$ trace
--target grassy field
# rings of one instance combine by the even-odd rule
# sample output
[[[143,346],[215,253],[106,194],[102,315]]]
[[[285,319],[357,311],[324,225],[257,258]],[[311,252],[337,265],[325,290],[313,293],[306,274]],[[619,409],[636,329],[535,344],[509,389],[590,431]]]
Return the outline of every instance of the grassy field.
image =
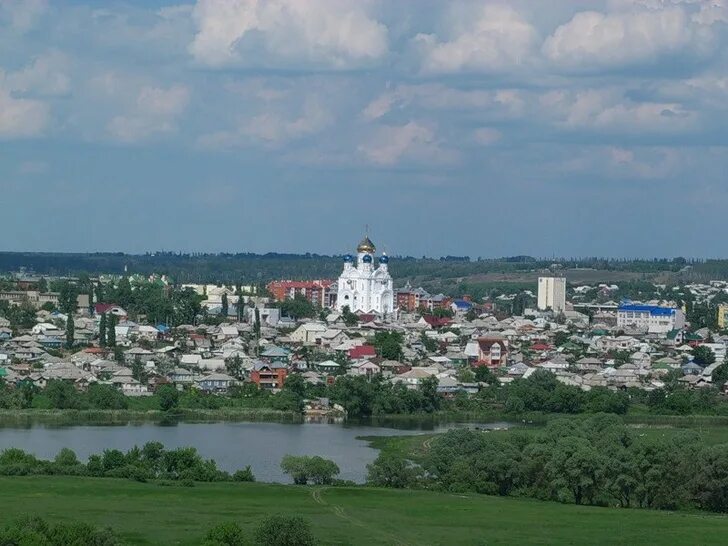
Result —
[[[724,543],[728,528],[728,518],[703,514],[675,513],[575,506],[529,500],[482,496],[451,495],[417,491],[386,490],[367,488],[314,488],[260,484],[198,484],[191,488],[138,483],[125,480],[57,477],[2,477],[0,481],[0,513],[5,521],[29,512],[52,521],[81,520],[100,526],[111,526],[129,544],[199,544],[206,530],[218,522],[236,521],[252,532],[260,517],[277,512],[308,518],[322,544],[396,544],[400,545],[491,544],[715,544]]]

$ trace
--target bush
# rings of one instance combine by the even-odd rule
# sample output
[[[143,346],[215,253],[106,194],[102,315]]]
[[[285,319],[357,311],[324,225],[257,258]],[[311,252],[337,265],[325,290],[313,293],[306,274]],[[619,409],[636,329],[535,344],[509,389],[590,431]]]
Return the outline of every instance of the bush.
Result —
[[[239,470],[234,473],[232,477],[234,481],[241,482],[255,482],[255,477],[249,464],[243,470]]]
[[[75,466],[80,464],[80,463],[74,451],[68,448],[62,448],[56,456],[54,460],[55,465],[62,466]]]
[[[275,515],[264,519],[257,529],[255,535],[256,542],[262,546],[310,546],[315,544],[315,539],[311,531],[309,522],[300,517],[295,517],[280,515]]]
[[[335,476],[339,474],[340,470],[338,466],[333,461],[322,458],[318,456],[298,456],[286,455],[281,462],[281,468],[285,474],[289,474],[297,485],[306,485],[310,481],[318,485],[331,484]]]
[[[114,546],[120,543],[110,529],[99,530],[85,523],[78,522],[58,524],[51,526],[41,518],[35,517],[24,517],[10,524],[0,531],[0,544],[6,545],[39,546]]]
[[[204,546],[242,546],[250,544],[241,527],[235,523],[231,522],[229,523],[221,523],[209,530],[204,539]]]

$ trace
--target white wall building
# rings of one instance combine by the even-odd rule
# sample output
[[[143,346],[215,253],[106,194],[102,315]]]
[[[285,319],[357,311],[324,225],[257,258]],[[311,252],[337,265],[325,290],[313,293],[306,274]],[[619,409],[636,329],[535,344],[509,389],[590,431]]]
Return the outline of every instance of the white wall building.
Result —
[[[394,295],[392,278],[388,271],[388,258],[384,253],[378,260],[378,268],[374,264],[374,255],[376,248],[369,238],[365,237],[357,247],[357,258],[355,263],[353,256],[347,255],[344,259],[344,269],[338,280],[337,305],[338,311],[342,311],[347,305],[352,312],[376,313],[382,315],[394,314]]]
[[[617,328],[639,330],[649,333],[660,334],[666,334],[670,331],[683,328],[685,324],[685,316],[681,309],[669,307],[664,307],[649,305],[628,304],[619,306],[617,313]]]
[[[565,310],[566,296],[566,279],[563,277],[538,277],[538,310],[545,310],[550,309],[555,313],[560,313]]]

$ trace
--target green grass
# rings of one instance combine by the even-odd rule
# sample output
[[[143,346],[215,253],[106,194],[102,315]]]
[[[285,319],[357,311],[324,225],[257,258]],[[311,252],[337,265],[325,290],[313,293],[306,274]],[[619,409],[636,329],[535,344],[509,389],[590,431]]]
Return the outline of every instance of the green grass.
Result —
[[[124,480],[58,477],[1,477],[0,482],[0,513],[5,521],[30,512],[51,521],[80,520],[100,526],[111,526],[130,544],[199,544],[207,529],[219,522],[235,521],[251,532],[261,517],[277,512],[306,517],[312,524],[314,532],[323,544],[367,545],[372,544],[428,545],[471,544],[613,544],[636,545],[715,544],[724,543],[728,528],[728,518],[714,515],[574,506],[532,500],[469,495],[451,495],[420,491],[404,491],[367,488],[316,488],[263,484],[198,484],[191,488],[138,483]]]

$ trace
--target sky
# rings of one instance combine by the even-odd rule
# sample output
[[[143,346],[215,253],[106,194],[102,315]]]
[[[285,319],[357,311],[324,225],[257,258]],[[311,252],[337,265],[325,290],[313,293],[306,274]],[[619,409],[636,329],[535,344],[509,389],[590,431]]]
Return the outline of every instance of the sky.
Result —
[[[0,251],[87,251],[306,252],[332,254],[351,252],[367,228],[378,248],[394,255],[693,257],[728,257],[725,219],[728,201],[728,0],[397,0],[199,0],[195,2],[1,0],[0,5]]]

